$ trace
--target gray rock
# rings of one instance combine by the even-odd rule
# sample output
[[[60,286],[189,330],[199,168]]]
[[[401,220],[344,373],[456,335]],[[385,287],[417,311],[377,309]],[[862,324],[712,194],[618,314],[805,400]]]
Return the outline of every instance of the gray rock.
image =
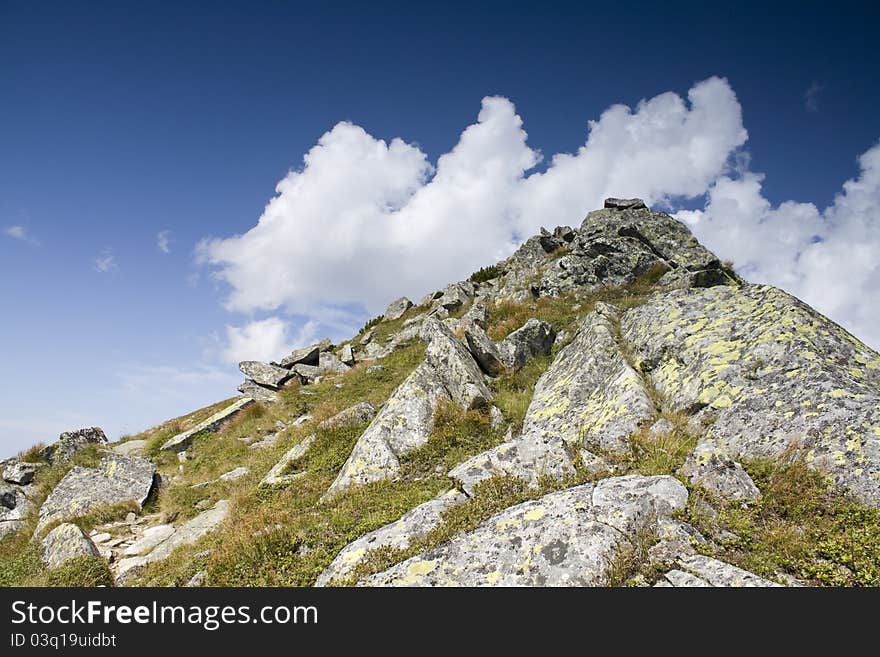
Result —
[[[276,389],[280,388],[284,383],[293,376],[290,370],[256,361],[243,361],[239,363],[239,369],[248,377],[256,383],[260,385]]]
[[[17,532],[25,527],[27,519],[33,510],[34,504],[29,498],[25,487],[0,483],[0,539]]]
[[[89,427],[73,431],[65,432],[61,434],[58,441],[47,446],[40,450],[39,455],[50,464],[63,463],[69,462],[78,451],[84,447],[92,444],[105,445],[108,441],[102,429],[98,427]]]
[[[655,529],[660,515],[681,510],[687,499],[687,490],[672,477],[646,477],[634,476],[624,485],[617,485],[613,480],[597,495],[597,486],[589,484],[549,494],[539,499],[510,507],[487,520],[474,530],[459,536],[447,543],[364,580],[361,584],[379,586],[598,586],[605,583],[618,553],[638,534]]]
[[[449,398],[449,394],[433,367],[426,362],[416,368],[394,392],[361,436],[339,474],[325,495],[324,500],[353,485],[391,478],[399,471],[399,456],[425,445],[433,428],[434,413],[440,401]]]
[[[502,360],[502,355],[497,346],[480,326],[476,324],[472,324],[465,328],[464,335],[469,351],[484,373],[494,377],[499,375],[504,369],[504,364]]]
[[[198,587],[202,586],[207,577],[206,571],[202,570],[195,573],[185,585],[187,587]]]
[[[296,364],[291,369],[298,377],[302,383],[307,384],[314,381],[323,372],[319,366],[314,366],[302,364]]]
[[[691,484],[702,487],[723,500],[732,501],[754,501],[760,499],[761,494],[754,482],[741,465],[730,458],[725,451],[711,441],[704,441],[698,444],[681,469],[681,474],[688,478]]]
[[[138,556],[146,553],[152,550],[158,545],[170,537],[175,530],[172,524],[160,524],[145,529],[139,538],[129,546],[122,551],[123,556]]]
[[[146,554],[125,558],[114,564],[117,584],[123,585],[128,583],[149,564],[166,559],[179,547],[192,544],[217,528],[227,518],[229,511],[229,500],[219,500],[214,507],[185,522],[175,529],[171,535]]]
[[[604,202],[604,207],[607,209],[626,210],[631,209],[644,209],[647,207],[641,199],[634,198],[630,199],[606,198]]]
[[[435,319],[427,318],[421,328],[421,335],[426,344],[426,362],[433,368],[454,401],[464,408],[471,409],[487,405],[494,396],[486,385],[478,366],[469,352],[447,327]]]
[[[317,426],[318,429],[330,429],[354,424],[358,424],[370,421],[376,414],[376,410],[368,400],[354,405],[321,422]]]
[[[407,310],[413,306],[413,304],[407,297],[402,297],[390,303],[383,315],[386,320],[395,320],[400,318]]]
[[[245,396],[253,401],[258,401],[262,403],[273,403],[278,400],[278,396],[276,390],[256,383],[250,380],[247,380],[238,386],[237,390]]]
[[[364,334],[360,339],[359,342],[362,345],[367,345],[372,339],[375,333],[375,329],[372,328],[367,331]]]
[[[226,482],[231,482],[240,479],[248,474],[251,470],[246,466],[240,466],[221,475],[220,474],[219,480]]]
[[[302,476],[303,472],[293,473],[286,472],[294,462],[303,457],[314,442],[316,438],[316,434],[310,434],[304,438],[281,457],[281,459],[272,467],[260,482],[260,486],[273,487],[285,485]]]
[[[777,583],[767,580],[747,571],[721,561],[702,555],[693,554],[683,557],[678,561],[682,570],[674,569],[664,574],[664,579],[668,584],[677,587],[779,587]]]
[[[466,311],[461,320],[463,325],[474,324],[484,329],[487,329],[488,319],[488,308],[485,302],[477,299],[475,299],[470,308]]]
[[[54,528],[41,540],[42,554],[42,561],[51,569],[56,569],[72,559],[80,557],[100,557],[100,553],[92,541],[79,526],[69,523],[63,523]]]
[[[280,367],[289,369],[298,364],[315,366],[318,364],[320,349],[320,344],[316,344],[294,350],[293,352],[281,360],[278,364]]]
[[[352,348],[350,344],[345,344],[339,351],[337,355],[341,362],[349,366],[353,366],[355,363],[355,357]]]
[[[505,420],[502,412],[497,406],[493,405],[489,408],[490,427],[494,429],[498,429],[503,425]]]
[[[436,291],[426,294],[422,299],[419,304],[420,307],[426,307],[432,304],[435,300],[439,298],[443,295],[443,291]]]
[[[148,440],[128,440],[128,441],[114,445],[112,448],[113,452],[122,455],[128,456],[137,455],[141,455],[148,444]]]
[[[156,470],[155,464],[144,458],[110,454],[102,459],[98,466],[94,468],[75,466],[65,475],[41,506],[36,530],[37,534],[50,523],[57,520],[64,520],[82,516],[101,507],[130,502],[140,507],[145,501],[153,488]]]
[[[197,425],[186,431],[177,434],[162,445],[161,450],[180,452],[187,449],[191,444],[194,437],[201,432],[212,432],[218,429],[242,410],[254,402],[253,398],[244,395]]]
[[[30,463],[21,461],[15,461],[6,466],[2,472],[2,479],[7,482],[19,485],[28,485],[33,481],[36,473],[43,464]]]
[[[341,361],[336,355],[331,352],[320,352],[319,364],[318,368],[321,375],[332,372],[337,373],[343,373],[348,371],[350,367]]]
[[[459,492],[452,490],[443,495],[417,506],[405,514],[397,521],[384,526],[359,538],[345,547],[317,579],[315,586],[325,586],[334,581],[341,581],[360,563],[366,559],[371,551],[380,548],[406,549],[414,539],[424,536],[441,523],[443,513],[448,509],[467,501],[467,496]]]
[[[555,330],[545,321],[531,318],[522,327],[509,334],[497,347],[502,360],[507,368],[513,371],[520,369],[532,358],[536,356],[549,354],[556,338]]]
[[[466,304],[474,294],[473,284],[460,282],[451,284],[444,289],[443,293],[436,303],[440,307],[444,308],[449,311],[455,310]]]

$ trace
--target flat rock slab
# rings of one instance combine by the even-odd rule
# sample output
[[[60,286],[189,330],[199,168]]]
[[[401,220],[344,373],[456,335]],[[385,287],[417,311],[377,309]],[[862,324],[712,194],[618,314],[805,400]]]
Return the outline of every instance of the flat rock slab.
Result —
[[[174,527],[170,524],[160,524],[145,529],[139,538],[122,552],[124,556],[137,556],[149,552],[162,542],[171,536],[174,532]]]
[[[273,466],[260,482],[260,486],[266,486],[270,487],[284,485],[300,477],[304,473],[288,473],[286,472],[291,464],[304,456],[316,439],[316,434],[310,434],[304,438],[281,457],[281,459]]]
[[[42,554],[42,560],[51,569],[57,568],[72,559],[79,557],[99,557],[100,553],[90,538],[76,525],[69,523],[63,523],[54,528],[41,540]]]
[[[194,543],[218,527],[227,518],[229,511],[229,500],[220,500],[214,507],[205,511],[175,528],[173,532],[150,551],[140,556],[136,556],[123,559],[114,566],[117,584],[124,584],[130,581],[149,564],[165,559],[173,553],[177,548]]]
[[[239,370],[256,383],[265,386],[277,389],[286,381],[293,376],[289,369],[278,367],[257,361],[243,361],[239,363]]]
[[[188,448],[196,435],[204,431],[214,431],[239,412],[254,402],[253,398],[247,397],[241,397],[226,407],[190,429],[174,436],[165,443],[161,448],[162,450],[179,452]]]
[[[110,454],[102,459],[96,468],[74,466],[57,485],[41,506],[36,534],[51,522],[82,516],[101,507],[129,502],[133,502],[139,507],[144,503],[153,488],[156,466],[146,458]]]
[[[539,499],[510,507],[488,519],[474,530],[461,535],[447,543],[363,580],[361,584],[371,586],[599,586],[605,584],[619,550],[628,546],[637,533],[655,529],[659,520],[684,507],[688,493],[681,483],[669,476],[647,477],[635,476],[608,479],[605,486],[588,484],[549,494]]]
[[[417,506],[405,514],[397,521],[384,526],[359,538],[345,547],[317,579],[315,586],[325,586],[334,581],[341,581],[360,563],[366,559],[371,551],[381,548],[406,549],[414,539],[424,536],[441,523],[443,512],[466,501],[468,497],[460,492],[453,490],[443,495]]]
[[[317,365],[320,351],[320,345],[317,344],[295,350],[277,364],[283,368],[290,369],[296,364]]]
[[[655,586],[690,587],[777,587],[781,585],[727,563],[702,555],[693,554],[678,559],[681,569],[674,569],[668,572],[664,576]]]

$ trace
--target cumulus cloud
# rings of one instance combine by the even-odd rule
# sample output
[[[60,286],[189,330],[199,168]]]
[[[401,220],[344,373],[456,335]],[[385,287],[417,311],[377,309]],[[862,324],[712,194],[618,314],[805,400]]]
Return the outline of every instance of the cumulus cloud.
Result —
[[[243,360],[254,360],[269,361],[279,359],[294,348],[314,341],[319,325],[316,320],[306,321],[297,331],[291,332],[291,323],[276,317],[271,317],[261,320],[253,321],[241,327],[226,326],[226,345],[222,354],[223,360],[230,363],[237,363]]]
[[[157,235],[157,246],[159,250],[163,253],[167,254],[171,252],[170,245],[171,230],[161,230]]]
[[[576,152],[553,156],[545,172],[533,172],[541,154],[529,146],[522,120],[509,100],[499,97],[485,97],[476,122],[463,131],[455,147],[432,164],[420,149],[399,139],[386,142],[347,122],[336,124],[304,157],[303,166],[282,179],[256,226],[239,236],[202,240],[197,250],[199,261],[213,267],[218,278],[230,286],[226,309],[243,312],[282,309],[289,314],[345,322],[365,311],[374,314],[402,293],[415,299],[490,262],[508,256],[521,240],[544,225],[579,224],[588,210],[599,207],[604,196],[639,195],[651,204],[700,195],[726,168],[731,154],[746,141],[739,102],[725,79],[712,78],[694,85],[686,100],[671,92],[641,102],[633,109],[617,104],[589,123],[585,143]]]
[[[807,110],[811,112],[819,112],[818,99],[818,94],[825,88],[814,81],[804,93],[804,105]]]
[[[724,175],[710,187],[705,209],[678,213],[679,217],[689,223],[699,239],[721,257],[732,259],[738,271],[751,281],[776,285],[799,297],[836,321],[875,348],[880,347],[880,327],[877,323],[877,308],[880,304],[880,185],[880,143],[859,157],[860,172],[857,177],[846,182],[832,204],[823,210],[810,203],[789,201],[773,206],[762,194],[762,176],[748,171],[736,179]]]
[[[118,268],[118,264],[116,258],[111,249],[108,248],[103,250],[95,259],[94,262],[95,269],[100,273],[106,273]]]
[[[32,237],[24,226],[18,225],[12,225],[5,228],[4,227],[3,234],[7,236],[30,244],[37,245],[39,244],[37,240]]]

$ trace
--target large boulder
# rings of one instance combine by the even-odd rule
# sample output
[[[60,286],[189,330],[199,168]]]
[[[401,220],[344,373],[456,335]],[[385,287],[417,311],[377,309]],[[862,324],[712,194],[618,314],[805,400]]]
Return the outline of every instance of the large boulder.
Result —
[[[606,584],[620,552],[645,535],[656,531],[660,522],[685,507],[689,495],[683,485],[670,476],[645,477],[634,475],[571,488],[505,509],[475,528],[434,549],[407,560],[362,581],[363,585],[386,586],[599,586]]]
[[[316,366],[318,362],[321,344],[314,344],[303,348],[297,349],[277,363],[278,366],[289,369],[295,365],[300,364]]]
[[[188,448],[197,434],[204,432],[212,432],[217,430],[242,410],[253,403],[254,399],[248,395],[241,397],[203,421],[189,429],[174,436],[164,443],[161,448],[163,450],[179,452]]]
[[[73,431],[65,432],[60,435],[59,440],[43,448],[39,453],[40,457],[52,464],[69,462],[78,451],[88,445],[94,444],[103,445],[107,444],[108,440],[102,429],[98,427],[89,427]]]
[[[318,429],[330,429],[354,424],[358,424],[370,421],[376,415],[376,410],[372,404],[368,401],[364,401],[345,409],[321,422],[317,426]]]
[[[13,534],[25,527],[28,516],[33,512],[34,505],[28,493],[32,486],[25,487],[0,483],[0,538]]]
[[[2,479],[7,482],[21,486],[30,484],[34,479],[36,473],[43,464],[20,461],[15,460],[7,464],[2,470]]]
[[[400,318],[407,310],[413,306],[412,301],[405,297],[402,297],[392,302],[391,302],[383,314],[384,319],[389,320],[395,320]]]
[[[278,399],[278,395],[276,390],[270,387],[263,386],[251,380],[246,380],[236,388],[243,395],[251,400],[263,403],[275,403]]]
[[[436,303],[437,306],[444,308],[449,311],[453,311],[465,305],[474,296],[474,287],[472,283],[466,282],[452,283],[444,289],[442,294]]]
[[[509,334],[498,346],[498,350],[505,365],[509,370],[514,371],[521,369],[529,360],[536,356],[549,354],[556,339],[556,334],[552,327],[545,321],[531,318],[523,326]]]
[[[278,367],[257,361],[243,361],[239,363],[239,369],[248,377],[256,383],[265,386],[276,389],[280,388],[284,383],[293,376],[291,371],[282,367]]]
[[[477,324],[469,324],[464,331],[464,335],[469,351],[480,367],[487,374],[494,377],[502,373],[505,367],[502,355],[494,341],[489,337],[484,329]]]
[[[327,351],[320,353],[318,369],[320,374],[335,373],[342,373],[346,372],[351,368],[340,360],[334,353]]]
[[[131,502],[139,508],[145,502],[153,487],[156,467],[151,461],[140,457],[128,457],[110,453],[94,468],[75,466],[68,472],[46,499],[39,510],[39,520],[36,529],[37,533],[54,521],[76,518],[102,507]]]
[[[421,335],[426,344],[426,362],[432,367],[447,389],[454,401],[464,408],[469,409],[485,406],[493,398],[474,359],[464,346],[443,323],[433,318],[426,318],[421,327]]]
[[[41,540],[42,554],[42,561],[51,569],[55,569],[72,559],[80,557],[100,557],[100,553],[92,541],[81,528],[74,524],[68,523],[63,523],[54,528]]]
[[[730,501],[754,501],[760,498],[761,494],[754,482],[739,463],[734,461],[721,449],[711,441],[704,441],[698,444],[681,469],[681,474],[685,476],[691,484],[702,487],[723,500]]]

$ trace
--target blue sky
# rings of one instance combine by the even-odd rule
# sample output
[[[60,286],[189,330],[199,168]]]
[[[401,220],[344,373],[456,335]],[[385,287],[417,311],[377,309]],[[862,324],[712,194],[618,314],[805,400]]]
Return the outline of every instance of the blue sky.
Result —
[[[701,3],[557,3],[446,3],[431,8],[407,3],[222,3],[49,3],[0,1],[0,315],[0,359],[5,392],[0,399],[0,455],[80,426],[100,425],[117,437],[234,394],[239,377],[232,361],[253,346],[255,357],[315,337],[343,338],[400,293],[417,294],[502,256],[544,216],[549,223],[580,223],[580,211],[616,189],[641,194],[693,223],[695,233],[722,256],[730,255],[752,280],[766,280],[795,292],[877,347],[871,292],[880,277],[869,253],[847,258],[852,246],[869,247],[878,236],[875,148],[880,132],[876,19],[859,3],[718,6]],[[588,139],[588,121],[599,122],[582,171],[621,170],[600,182],[578,183],[575,172],[523,183],[524,178],[554,168],[554,153],[577,153]],[[255,228],[280,182],[312,152],[312,162],[268,212],[285,229]],[[679,147],[667,166],[680,174],[647,183],[638,166]],[[384,242],[374,229],[388,219],[374,205],[410,206]],[[357,264],[361,244],[368,269],[384,268],[395,253],[415,254],[385,276],[365,277]],[[305,241],[326,249],[327,272],[308,260]],[[475,241],[480,248],[450,259],[458,241]],[[518,163],[489,185],[495,162]],[[617,103],[633,108],[626,117],[602,114]],[[494,204],[507,194],[524,198],[514,208]],[[454,218],[474,207],[477,211],[461,226]],[[839,281],[819,274],[840,268]],[[640,113],[640,100],[660,98]],[[373,157],[381,139],[389,152]],[[840,199],[846,180],[856,181]]]

